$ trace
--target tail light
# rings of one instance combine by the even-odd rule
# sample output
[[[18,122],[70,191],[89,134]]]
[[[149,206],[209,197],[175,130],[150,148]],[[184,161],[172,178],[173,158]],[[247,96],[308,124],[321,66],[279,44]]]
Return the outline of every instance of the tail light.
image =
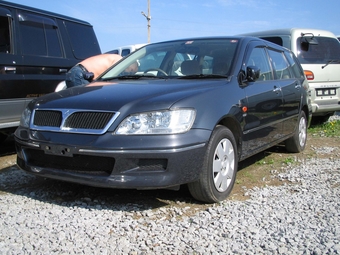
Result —
[[[313,72],[308,70],[304,70],[305,75],[308,81],[309,80],[314,80],[314,76]]]

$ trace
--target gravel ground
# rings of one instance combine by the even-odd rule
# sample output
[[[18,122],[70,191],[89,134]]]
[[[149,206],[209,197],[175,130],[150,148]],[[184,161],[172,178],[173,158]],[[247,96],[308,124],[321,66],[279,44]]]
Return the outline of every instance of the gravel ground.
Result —
[[[35,189],[31,184],[38,185],[37,178],[26,174],[13,166],[0,173],[0,254],[128,254],[132,255],[147,254],[311,254],[340,254],[340,159],[332,155],[333,147],[314,148],[324,157],[310,158],[288,166],[284,172],[272,170],[273,177],[283,180],[285,184],[281,186],[269,186],[245,191],[251,197],[245,201],[236,201],[228,200],[208,207],[195,213],[188,213],[191,209],[189,204],[178,201],[174,206],[161,206],[146,209],[141,201],[115,204],[114,200],[104,200],[84,196],[75,198],[65,189],[47,185],[43,188]],[[60,181],[57,185],[63,185]]]

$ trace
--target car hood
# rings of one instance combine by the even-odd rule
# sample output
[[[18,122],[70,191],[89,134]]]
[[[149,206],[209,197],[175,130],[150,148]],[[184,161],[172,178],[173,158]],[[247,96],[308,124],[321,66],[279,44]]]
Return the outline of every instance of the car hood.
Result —
[[[133,81],[101,82],[94,82],[85,86],[75,87],[46,95],[37,99],[35,102],[38,108],[53,108],[84,109],[112,111],[122,111],[122,108],[138,108],[138,112],[151,109],[168,109],[176,102],[184,98],[206,92],[212,90],[221,85],[227,83],[226,79],[193,80],[173,79],[158,80],[147,81],[143,80]]]

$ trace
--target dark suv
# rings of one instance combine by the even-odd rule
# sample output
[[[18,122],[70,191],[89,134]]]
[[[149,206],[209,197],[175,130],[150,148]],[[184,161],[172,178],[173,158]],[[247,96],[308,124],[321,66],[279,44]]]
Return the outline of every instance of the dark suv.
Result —
[[[68,17],[62,15],[4,1],[0,1],[0,141],[6,138],[6,134],[10,132],[12,128],[16,128],[19,124],[21,114],[29,102],[34,98],[55,91],[58,83],[65,79],[65,73],[75,64],[88,57],[101,53],[93,27],[87,22]]]
[[[215,37],[210,38],[194,38],[150,44],[132,53],[110,69],[92,83],[43,96],[32,101],[24,111],[19,128],[15,132],[18,165],[24,170],[40,176],[101,187],[145,189],[174,188],[187,183],[191,193],[196,199],[207,202],[223,201],[233,188],[239,161],[284,141],[288,152],[301,152],[305,147],[308,127],[311,116],[311,107],[307,96],[308,84],[299,62],[291,51],[261,39],[249,37]],[[127,68],[138,63],[138,71],[126,73]]]

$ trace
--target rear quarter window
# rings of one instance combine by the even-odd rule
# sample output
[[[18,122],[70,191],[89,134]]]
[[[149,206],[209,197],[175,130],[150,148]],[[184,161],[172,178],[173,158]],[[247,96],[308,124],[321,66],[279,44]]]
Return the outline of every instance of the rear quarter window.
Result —
[[[81,24],[68,21],[65,21],[65,24],[70,41],[75,58],[80,59],[84,59],[94,55],[97,55],[100,51],[96,36],[95,35],[92,26],[89,26]]]

